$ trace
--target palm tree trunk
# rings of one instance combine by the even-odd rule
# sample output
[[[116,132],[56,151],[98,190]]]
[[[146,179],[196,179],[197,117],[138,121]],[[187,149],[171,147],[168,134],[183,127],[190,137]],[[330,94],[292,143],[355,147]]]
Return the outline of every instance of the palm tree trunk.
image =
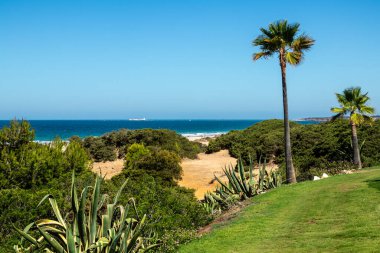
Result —
[[[356,125],[355,123],[351,122],[352,132],[352,140],[354,164],[358,166],[358,169],[361,169],[362,167],[360,155],[360,152],[359,147],[357,134]]]
[[[286,171],[286,179],[287,183],[297,183],[296,179],[295,172],[292,159],[291,143],[290,136],[290,130],[288,110],[287,88],[286,81],[286,63],[285,58],[284,51],[282,48],[280,51],[280,64],[282,76],[282,84],[283,100],[284,122],[284,131],[285,149]]]

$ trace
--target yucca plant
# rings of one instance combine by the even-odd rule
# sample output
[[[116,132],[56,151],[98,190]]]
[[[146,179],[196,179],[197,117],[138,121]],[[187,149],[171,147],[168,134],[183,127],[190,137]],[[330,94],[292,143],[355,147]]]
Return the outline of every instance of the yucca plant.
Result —
[[[100,195],[100,187],[102,179],[97,176],[94,187],[87,186],[83,189],[79,199],[75,186],[75,177],[73,172],[71,190],[71,207],[73,214],[71,220],[66,219],[62,216],[57,203],[52,195],[46,195],[41,201],[38,206],[46,200],[49,201],[56,219],[40,219],[26,226],[24,230],[15,228],[22,238],[19,244],[14,246],[15,252],[40,252],[79,253],[83,252],[100,253],[111,253],[120,252],[124,253],[135,252],[145,252],[157,246],[157,244],[150,244],[150,239],[143,236],[146,219],[145,214],[141,219],[139,218],[134,200],[130,199],[128,205],[124,206],[118,204],[119,198],[127,183],[127,179],[118,191],[111,204],[107,194]],[[136,218],[132,218],[128,217],[130,207],[136,214]],[[91,188],[93,192],[91,198],[88,197],[88,193]],[[89,203],[89,210],[86,208]]]

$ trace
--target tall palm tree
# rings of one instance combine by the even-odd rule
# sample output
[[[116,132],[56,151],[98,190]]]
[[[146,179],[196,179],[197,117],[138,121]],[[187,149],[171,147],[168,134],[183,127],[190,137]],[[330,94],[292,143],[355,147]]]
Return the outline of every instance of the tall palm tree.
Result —
[[[368,93],[362,94],[360,87],[350,87],[352,88],[345,89],[342,94],[336,93],[337,100],[341,107],[335,107],[331,108],[331,111],[336,114],[332,119],[334,120],[345,115],[349,114],[349,121],[351,126],[352,136],[353,158],[354,164],[358,166],[360,170],[362,167],[358,142],[357,131],[356,127],[366,121],[372,121],[370,115],[374,113],[374,108],[367,105],[366,104],[370,98],[368,97]]]
[[[281,20],[270,24],[267,29],[263,28],[259,29],[262,33],[253,42],[253,46],[259,46],[261,51],[253,55],[253,60],[257,60],[262,58],[266,59],[274,55],[278,55],[281,69],[282,79],[283,106],[284,118],[284,132],[285,148],[286,170],[287,183],[295,183],[296,179],[295,172],[292,160],[289,119],[286,77],[286,67],[288,62],[291,65],[297,65],[301,63],[305,52],[313,46],[315,41],[310,37],[304,34],[299,34],[299,29],[300,25],[298,23],[290,24],[285,20]]]

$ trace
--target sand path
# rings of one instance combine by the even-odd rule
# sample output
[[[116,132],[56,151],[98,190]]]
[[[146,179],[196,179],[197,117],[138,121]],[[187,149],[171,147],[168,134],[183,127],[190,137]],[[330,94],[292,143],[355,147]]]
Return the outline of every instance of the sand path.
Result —
[[[223,176],[223,168],[227,165],[233,164],[235,167],[236,159],[231,157],[228,152],[228,150],[223,150],[212,154],[206,154],[204,153],[198,154],[198,159],[182,159],[181,165],[183,169],[183,173],[182,180],[177,183],[180,185],[189,188],[196,189],[195,194],[198,199],[202,199],[205,192],[213,190],[217,186],[216,182],[210,184],[215,175],[219,176]]]

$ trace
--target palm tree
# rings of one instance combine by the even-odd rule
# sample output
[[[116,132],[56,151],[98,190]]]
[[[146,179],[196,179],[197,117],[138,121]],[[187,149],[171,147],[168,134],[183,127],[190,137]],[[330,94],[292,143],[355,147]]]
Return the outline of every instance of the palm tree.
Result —
[[[274,55],[278,55],[281,69],[282,79],[283,106],[284,116],[284,130],[285,148],[286,170],[286,178],[288,183],[295,183],[296,179],[295,172],[292,160],[289,119],[286,77],[286,67],[288,62],[291,65],[299,65],[303,59],[304,53],[313,46],[315,41],[310,37],[304,34],[299,34],[299,29],[300,25],[298,23],[290,24],[285,20],[281,20],[269,25],[268,29],[262,28],[260,29],[262,33],[253,42],[253,46],[259,46],[261,51],[253,55],[253,60],[257,60],[262,58],[266,59]]]
[[[357,131],[356,127],[366,121],[372,121],[370,115],[374,113],[374,108],[366,105],[370,98],[366,95],[369,93],[361,94],[361,87],[350,87],[352,88],[345,89],[342,94],[336,93],[337,100],[341,107],[335,107],[331,108],[331,111],[337,114],[331,119],[334,120],[343,116],[349,114],[349,121],[351,126],[352,136],[353,158],[354,164],[358,166],[360,170],[362,167],[358,142]]]

